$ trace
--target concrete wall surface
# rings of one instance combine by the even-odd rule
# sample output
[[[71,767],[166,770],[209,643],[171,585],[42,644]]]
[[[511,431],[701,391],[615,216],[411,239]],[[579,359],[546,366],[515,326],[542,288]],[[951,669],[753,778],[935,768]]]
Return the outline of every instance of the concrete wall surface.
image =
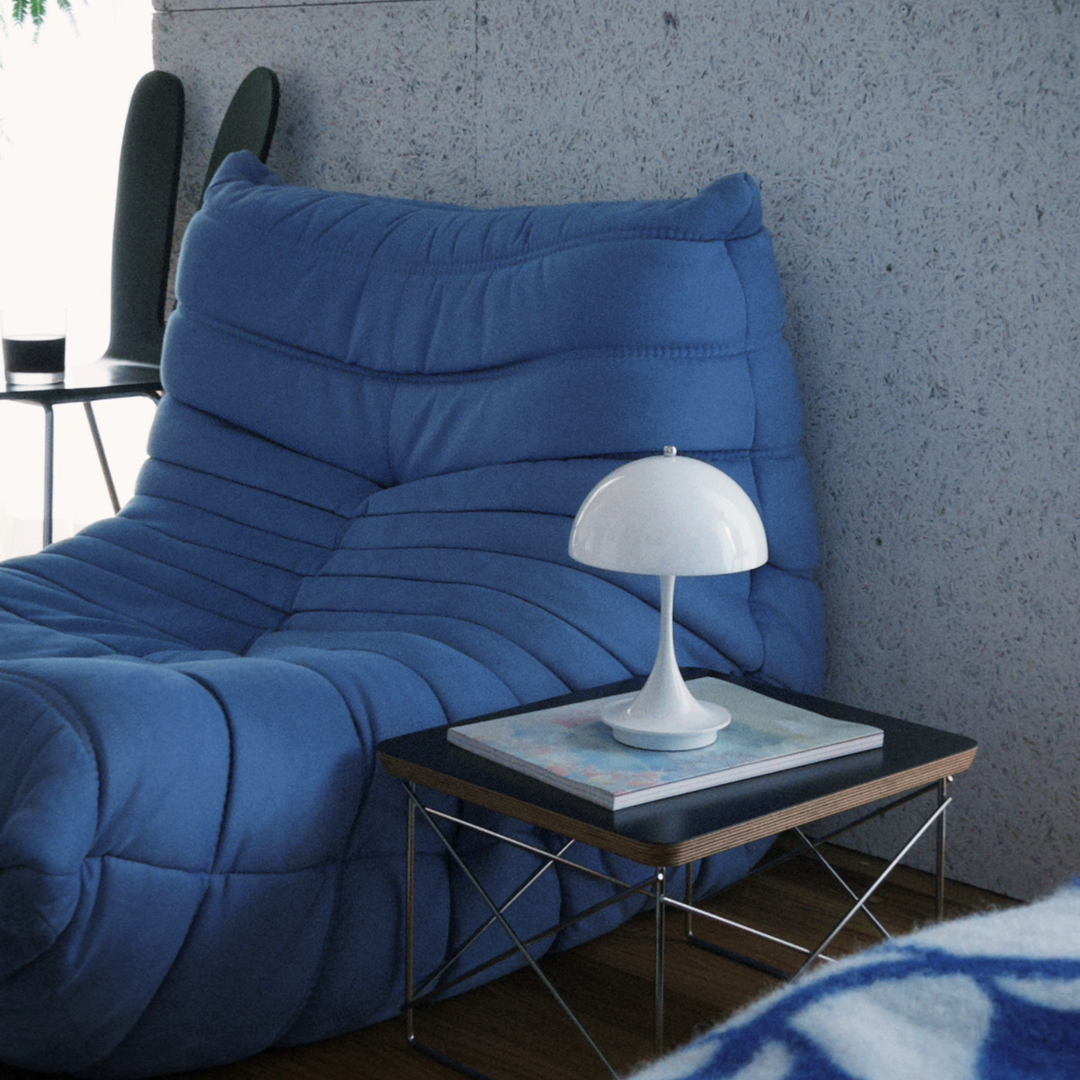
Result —
[[[482,205],[687,195],[727,172],[746,170],[758,178],[788,301],[787,334],[798,361],[820,523],[829,641],[828,696],[968,734],[981,742],[976,767],[956,784],[950,831],[950,875],[1021,898],[1041,893],[1080,870],[1080,552],[1080,373],[1077,311],[1080,300],[1080,7],[1070,0],[955,0],[411,0],[303,4],[256,0],[157,0],[155,64],[183,77],[190,105],[181,226],[192,210],[218,122],[234,89],[252,66],[269,65],[282,77],[282,115],[270,162],[288,182]],[[881,855],[916,827],[907,809],[888,815],[857,842]]]

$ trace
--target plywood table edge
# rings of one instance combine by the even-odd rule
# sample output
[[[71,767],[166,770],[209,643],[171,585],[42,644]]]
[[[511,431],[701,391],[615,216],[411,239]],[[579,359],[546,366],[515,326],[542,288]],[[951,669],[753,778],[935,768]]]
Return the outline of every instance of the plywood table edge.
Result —
[[[702,835],[667,849],[679,859],[665,865],[676,866],[774,835],[789,829],[906,793],[968,770],[973,763],[977,747],[966,751],[803,803],[712,833]]]
[[[679,866],[792,828],[907,792],[968,770],[975,759],[976,746],[960,753],[815,799],[723,829],[674,844],[637,841],[614,832],[418,764],[395,757],[383,750],[378,753],[388,773],[406,781],[415,783],[582,842],[587,843],[647,866]]]

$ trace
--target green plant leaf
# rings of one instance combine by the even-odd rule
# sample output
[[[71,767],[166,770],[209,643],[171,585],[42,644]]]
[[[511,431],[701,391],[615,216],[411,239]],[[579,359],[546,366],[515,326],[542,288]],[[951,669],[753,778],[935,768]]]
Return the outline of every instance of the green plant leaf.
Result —
[[[33,26],[38,29],[43,23],[46,15],[48,0],[11,0],[11,8],[13,20],[16,24],[24,24],[28,15]],[[61,10],[71,13],[71,0],[56,0],[57,7]]]

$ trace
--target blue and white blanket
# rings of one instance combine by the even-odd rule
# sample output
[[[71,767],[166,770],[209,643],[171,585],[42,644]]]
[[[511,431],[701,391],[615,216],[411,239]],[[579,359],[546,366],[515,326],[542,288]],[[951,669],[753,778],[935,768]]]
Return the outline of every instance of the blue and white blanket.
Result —
[[[768,996],[707,1033],[635,1074],[634,1080],[962,1080],[1075,1080],[1080,1077],[1080,878],[1035,904],[940,924],[851,957]]]

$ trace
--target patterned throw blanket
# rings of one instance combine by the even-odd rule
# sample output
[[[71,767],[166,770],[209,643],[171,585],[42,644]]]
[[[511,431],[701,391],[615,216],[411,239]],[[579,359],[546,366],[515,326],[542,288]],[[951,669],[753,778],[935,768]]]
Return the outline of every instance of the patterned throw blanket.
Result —
[[[941,924],[861,953],[770,995],[718,1027],[634,1075],[634,1080],[1011,1080],[1075,1080],[1080,1077],[1080,877],[1069,886],[1034,904]]]

